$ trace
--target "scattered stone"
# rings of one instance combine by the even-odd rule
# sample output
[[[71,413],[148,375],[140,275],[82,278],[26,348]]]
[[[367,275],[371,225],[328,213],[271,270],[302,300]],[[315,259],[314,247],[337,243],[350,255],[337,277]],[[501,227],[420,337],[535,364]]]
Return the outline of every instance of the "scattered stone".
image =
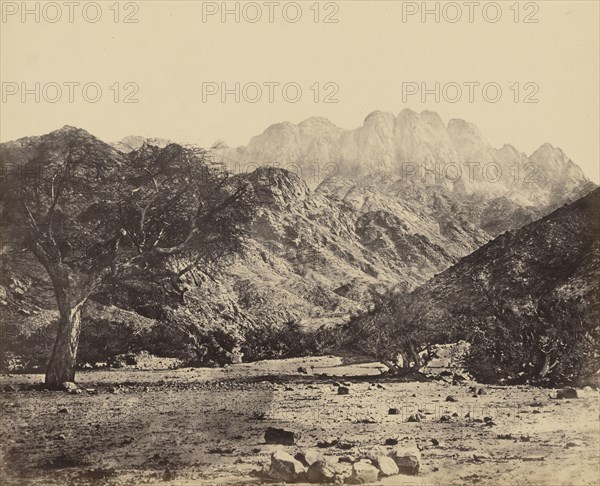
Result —
[[[356,483],[361,484],[373,482],[377,481],[379,476],[379,471],[376,467],[369,463],[363,460],[362,460],[352,465],[352,472],[351,481],[356,484]]]
[[[496,437],[501,440],[512,440],[513,438],[511,433],[507,433],[509,434],[498,434]]]
[[[163,474],[163,478],[162,476],[163,481],[173,481],[176,477],[176,473],[172,471],[168,468],[166,468]]]
[[[457,402],[457,400],[454,396],[450,395],[446,397],[446,402]]]
[[[399,469],[397,465],[393,459],[387,456],[383,455],[375,458],[374,464],[378,467],[380,472],[380,476],[384,477],[393,476],[399,474]]]
[[[64,441],[66,440],[66,436],[63,434],[59,434],[54,438],[57,440]]]
[[[479,461],[488,460],[492,458],[490,454],[488,453],[478,452],[473,454],[473,459],[477,461]]]
[[[348,395],[350,391],[350,389],[346,386],[339,386],[338,389],[337,394],[340,395]]]
[[[400,410],[396,408],[390,408],[388,411],[388,415],[398,415],[400,414]]]
[[[577,392],[574,388],[568,387],[557,391],[557,399],[574,399],[578,398],[577,393]]]
[[[288,482],[298,481],[306,471],[306,468],[297,460],[288,453],[281,451],[275,451],[271,457],[271,463],[269,471],[269,475],[272,479]]]
[[[323,461],[325,460],[322,454],[317,450],[313,449],[309,449],[299,453],[294,458],[302,463],[307,467],[309,467],[315,463],[319,461]]]
[[[477,390],[477,395],[487,395],[487,391],[485,387],[482,387]]]
[[[398,439],[396,438],[389,438],[385,440],[385,444],[386,446],[390,446],[397,445],[398,443]]]
[[[568,448],[576,447],[580,447],[584,445],[583,441],[579,440],[568,441],[565,447]]]
[[[317,443],[317,447],[322,448],[327,448],[332,447],[338,445],[339,441],[338,439],[329,438],[324,440]]]
[[[438,439],[434,438],[433,438],[430,440],[433,446],[439,446],[440,443]]]
[[[271,427],[269,427],[265,433],[265,443],[270,444],[293,445],[295,442],[295,433],[293,432]]]
[[[58,413],[61,414],[68,414],[69,412],[67,408],[62,408],[58,410]]]
[[[311,483],[321,484],[326,483],[333,483],[336,477],[336,473],[335,466],[329,461],[323,459],[315,462],[309,467],[306,476],[307,480]]]
[[[386,390],[387,388],[383,385],[379,383],[377,384],[377,388]]]
[[[62,383],[60,388],[67,391],[71,391],[76,390],[79,388],[75,383],[71,382],[65,382],[63,383]]]
[[[308,374],[308,372],[307,368],[301,366],[300,368],[299,366],[297,370],[299,373]]]
[[[534,462],[541,461],[545,461],[545,457],[543,456],[530,456],[528,457],[523,457],[522,460],[528,462]]]
[[[409,422],[421,422],[422,418],[422,416],[421,415],[417,413],[409,416],[406,421]]]
[[[368,418],[358,419],[354,422],[356,423],[361,424],[374,424],[378,421],[371,417]]]
[[[450,422],[451,420],[451,419],[450,415],[445,414],[440,417],[440,422]]]
[[[418,474],[421,462],[421,454],[419,450],[416,446],[397,446],[390,452],[389,456],[393,459],[397,466],[401,474],[416,475]]]

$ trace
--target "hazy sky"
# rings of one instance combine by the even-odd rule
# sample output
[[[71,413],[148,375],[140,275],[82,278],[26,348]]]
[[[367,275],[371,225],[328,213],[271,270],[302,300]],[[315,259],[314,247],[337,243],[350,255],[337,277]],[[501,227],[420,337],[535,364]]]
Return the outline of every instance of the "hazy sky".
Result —
[[[221,2],[180,1],[84,2],[70,7],[64,2],[28,3],[31,13],[22,16],[21,2],[2,2],[1,53],[2,102],[0,140],[5,141],[29,135],[45,133],[67,124],[82,127],[104,140],[113,141],[132,134],[159,137],[208,145],[220,138],[233,146],[243,144],[273,123],[286,120],[296,123],[310,116],[324,116],[343,128],[356,128],[370,112],[379,109],[396,113],[407,107],[437,111],[445,121],[459,117],[475,123],[494,146],[509,142],[528,154],[546,141],[562,148],[594,181],[599,182],[599,1],[479,2],[470,13],[468,2],[427,2],[433,13],[421,18],[420,2],[382,1],[224,3],[231,12],[222,21]],[[430,93],[423,102],[419,94],[407,96],[406,89],[424,84],[433,91],[439,82],[440,100]],[[221,82],[232,90],[223,103],[219,93],[203,98],[203,86],[221,90]],[[235,82],[239,83],[240,102],[236,102]],[[22,88],[33,90],[23,100]]]

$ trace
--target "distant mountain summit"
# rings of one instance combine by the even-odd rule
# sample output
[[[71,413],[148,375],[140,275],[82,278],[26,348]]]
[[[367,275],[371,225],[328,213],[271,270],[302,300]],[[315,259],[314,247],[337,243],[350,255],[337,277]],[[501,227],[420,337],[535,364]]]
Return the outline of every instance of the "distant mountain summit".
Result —
[[[559,149],[546,143],[529,156],[507,144],[500,148],[493,148],[475,125],[460,119],[451,119],[446,126],[437,113],[429,111],[418,113],[405,108],[396,116],[388,112],[374,111],[366,117],[362,126],[352,130],[341,129],[327,119],[312,117],[298,124],[284,122],[271,125],[263,133],[252,138],[247,146],[235,149],[227,148],[214,152],[234,170],[241,171],[253,164],[273,165],[286,168],[300,175],[312,189],[328,178],[334,176],[357,180],[376,172],[383,172],[394,177],[419,181],[430,187],[443,187],[455,194],[480,195],[486,197],[504,197],[521,206],[554,206],[574,194],[579,197],[582,186],[592,187],[580,168]]]
[[[109,144],[118,150],[124,153],[128,153],[141,148],[145,144],[161,148],[163,148],[172,143],[171,141],[166,139],[153,137],[131,136],[127,136],[119,141]]]

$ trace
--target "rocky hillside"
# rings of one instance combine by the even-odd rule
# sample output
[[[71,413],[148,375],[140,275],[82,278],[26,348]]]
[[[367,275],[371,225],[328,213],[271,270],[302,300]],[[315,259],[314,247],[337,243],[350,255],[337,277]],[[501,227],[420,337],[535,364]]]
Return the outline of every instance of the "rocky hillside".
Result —
[[[387,323],[405,347],[409,340],[418,348],[429,342],[451,341],[463,338],[475,344],[470,366],[479,378],[488,379],[526,377],[532,379],[552,378],[557,382],[594,374],[600,367],[597,353],[600,337],[600,188],[575,202],[564,206],[547,216],[522,228],[504,233],[396,302],[390,320],[382,315],[371,317],[371,322]]]

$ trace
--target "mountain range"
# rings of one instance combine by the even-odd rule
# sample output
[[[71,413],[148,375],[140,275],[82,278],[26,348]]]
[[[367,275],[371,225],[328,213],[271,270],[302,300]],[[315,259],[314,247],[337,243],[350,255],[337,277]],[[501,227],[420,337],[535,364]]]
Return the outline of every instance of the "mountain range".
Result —
[[[200,326],[219,326],[239,335],[245,329],[296,321],[310,327],[345,323],[350,315],[367,308],[374,297],[392,287],[408,293],[507,231],[513,231],[543,217],[567,203],[575,201],[596,187],[561,150],[545,144],[528,157],[507,144],[499,150],[486,143],[476,126],[460,120],[451,120],[446,127],[436,113],[404,110],[398,116],[376,111],[366,118],[363,126],[355,130],[343,130],[323,118],[311,118],[299,124],[278,123],[252,139],[248,146],[233,149],[218,145],[210,151],[216,164],[225,164],[232,172],[246,179],[262,197],[245,248],[215,281],[192,274],[189,304],[183,312],[193,316]],[[25,331],[51,322],[55,312],[50,286],[40,265],[28,253],[10,254],[3,246],[2,296],[4,320]],[[66,127],[46,135],[0,144],[0,160],[3,166],[50,158],[54,145],[76,139],[93,145],[97,156],[115,163],[124,163],[149,144],[163,150],[168,140],[130,137],[116,144],[107,144],[83,130]],[[152,327],[154,318],[143,309],[144,287],[101,304],[103,316],[119,314],[119,319]],[[477,165],[499,167],[498,180],[490,173],[466,173]],[[450,172],[458,167],[463,171],[460,177]]]

